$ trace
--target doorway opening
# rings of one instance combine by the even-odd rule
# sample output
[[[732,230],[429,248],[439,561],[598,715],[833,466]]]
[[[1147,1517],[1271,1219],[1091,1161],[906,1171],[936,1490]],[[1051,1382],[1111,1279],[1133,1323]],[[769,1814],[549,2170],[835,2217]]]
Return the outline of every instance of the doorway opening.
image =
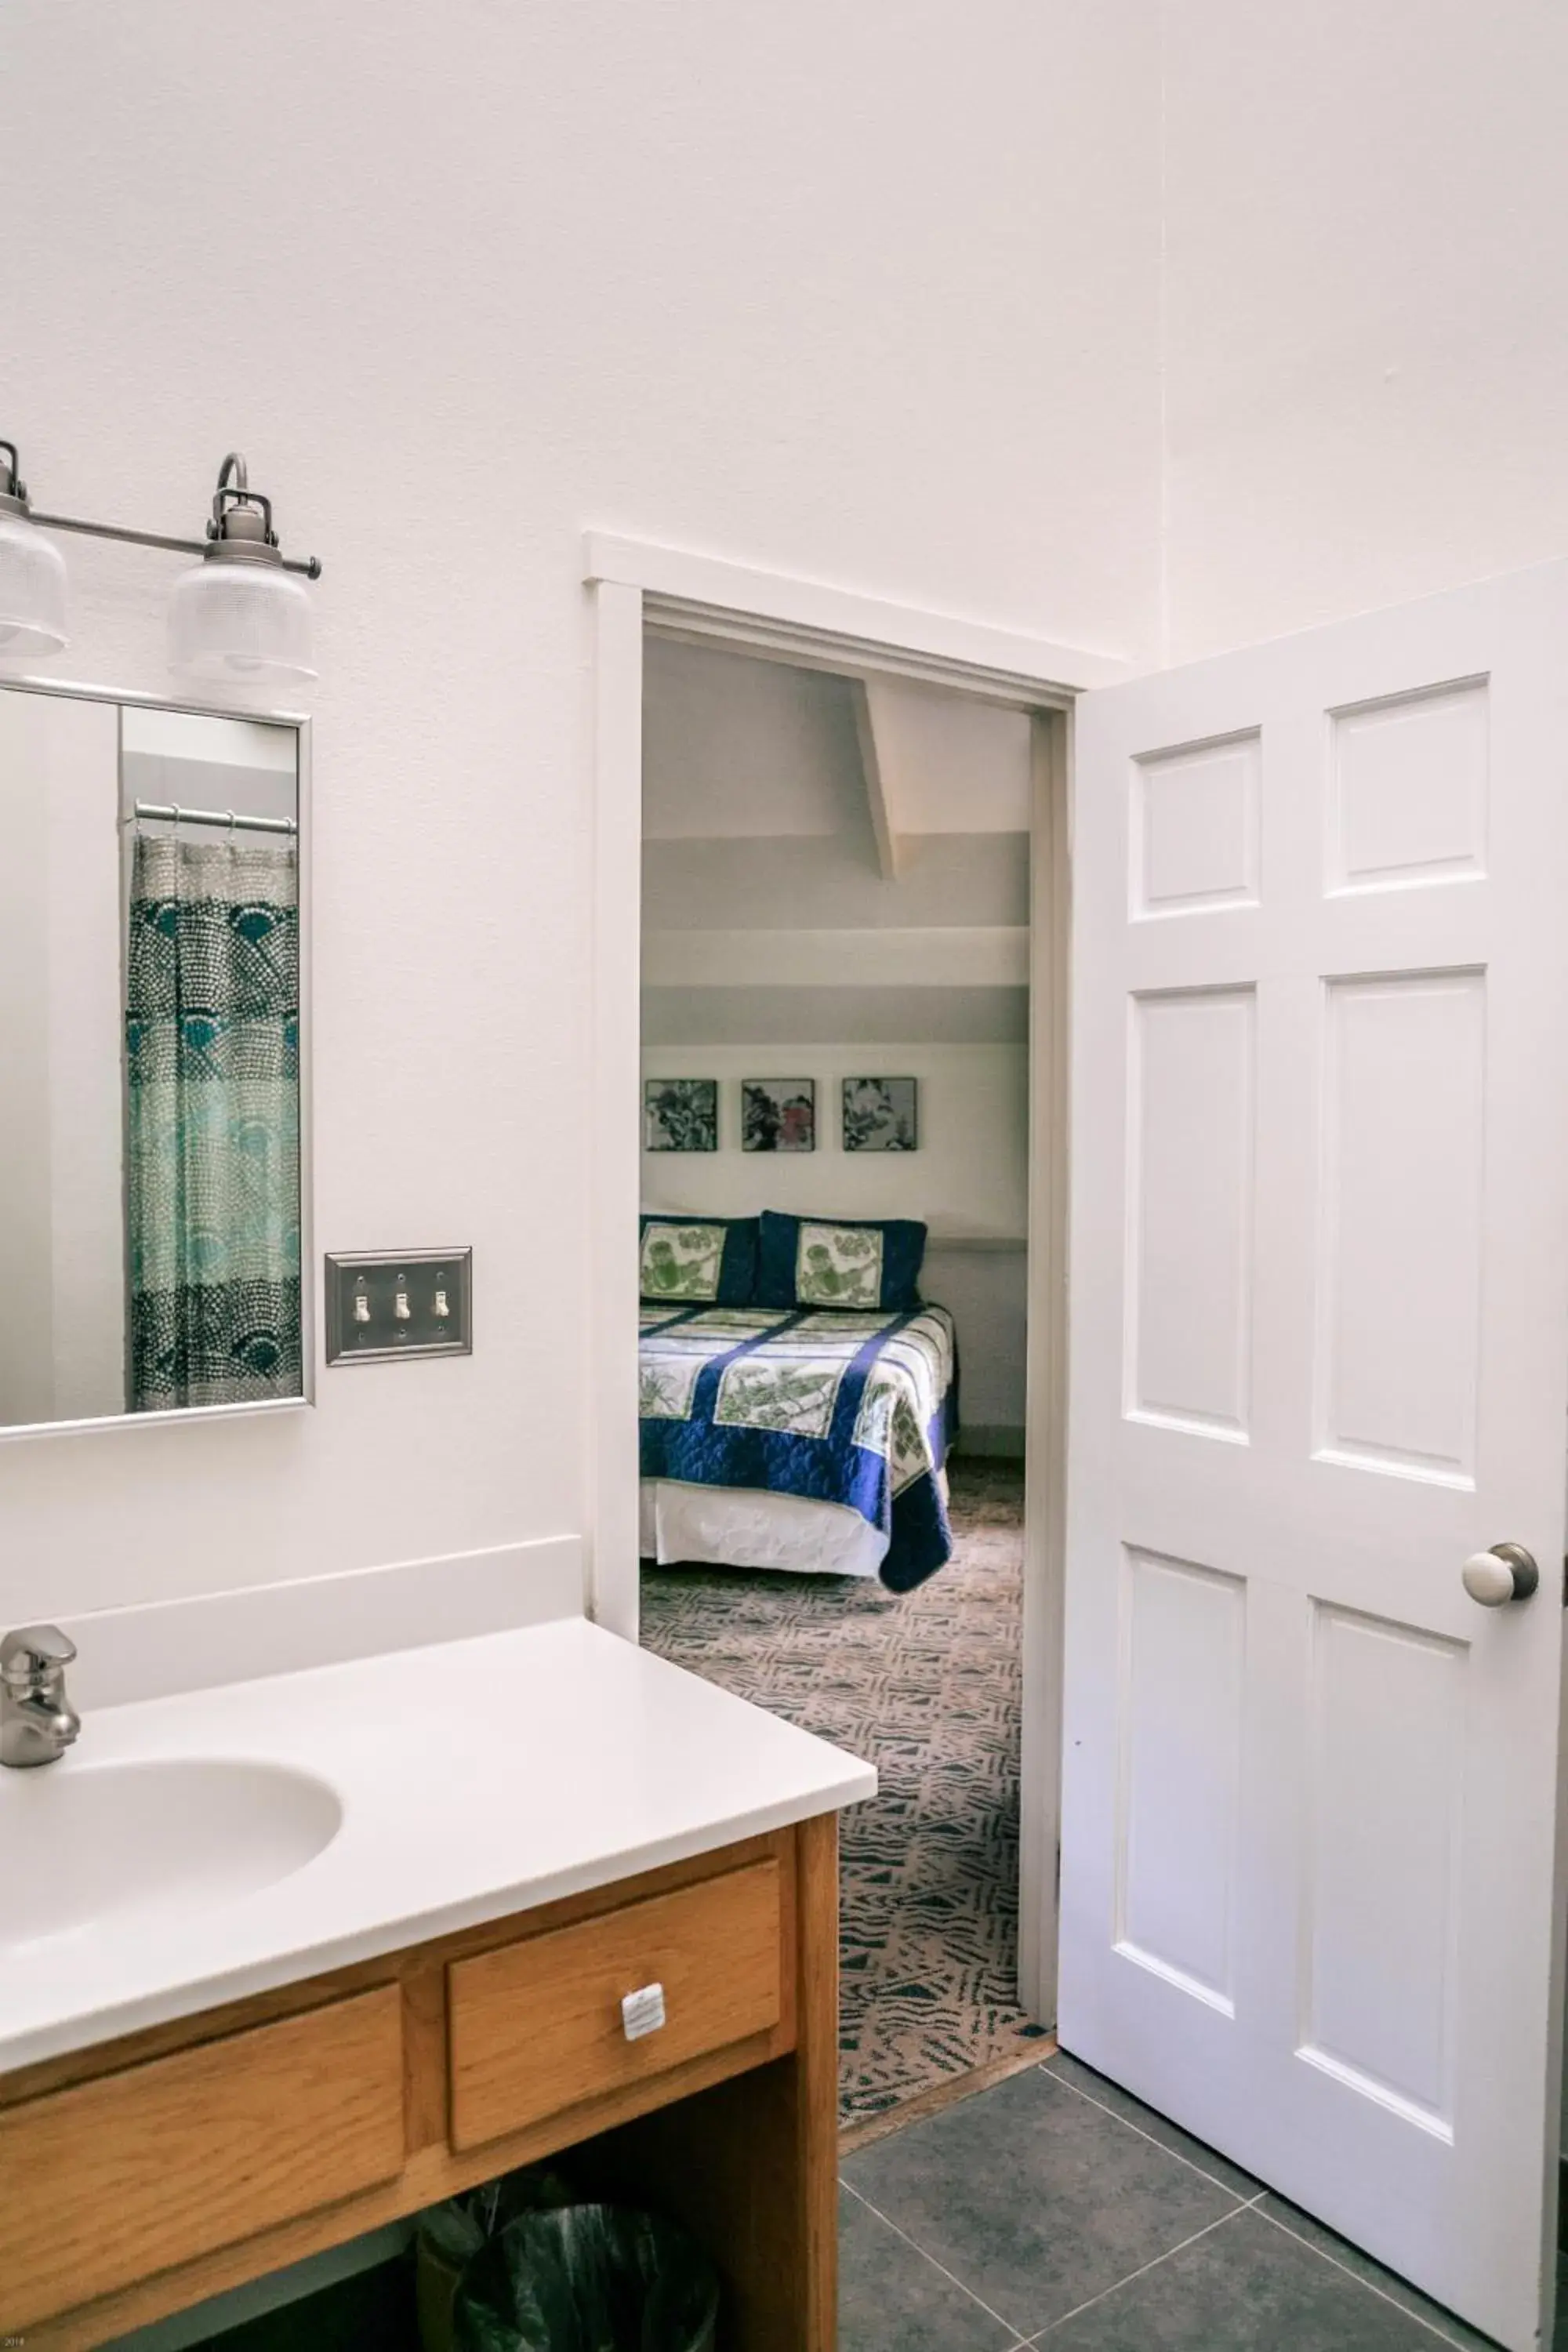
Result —
[[[689,1308],[644,1282],[642,1221],[636,1281],[645,1323],[639,1398],[601,1382],[595,1606],[605,1622],[879,1762],[883,1796],[844,1829],[844,2119],[860,2125],[966,2075],[1037,2059],[1054,2016],[1063,1132],[1065,689],[963,652],[921,652],[837,627],[783,628],[776,614],[623,589],[600,585],[600,1084],[612,1157],[599,1167],[599,1214],[628,1213],[628,1174],[643,1211],[690,1225],[759,1218],[853,1224],[929,1227],[917,1317],[892,1287],[871,1302],[857,1385],[879,1323],[894,1325],[900,1351],[955,1331],[961,1376],[955,1428],[930,1398],[931,1528],[908,1533],[921,1506],[877,1514],[763,1496],[740,1514],[680,1474],[644,1478],[627,1441],[671,1367],[700,1346]],[[634,1293],[620,1254],[595,1305],[595,1325],[622,1366]],[[808,1421],[844,1370],[807,1364],[801,1409]],[[781,1297],[778,1313],[806,1353],[818,1337]],[[618,1562],[627,1538],[645,1563],[634,1590]],[[755,1367],[752,1330],[723,1335]],[[902,1464],[899,1496],[923,1481]]]
[[[841,1823],[841,2083],[844,2122],[853,2126],[979,2067],[1039,2055],[1017,1995],[1016,1927],[1026,1337],[1030,722],[1026,715],[910,684],[867,681],[656,636],[647,646],[644,693],[640,1549],[642,1641],[659,1654],[874,1762],[880,1791]]]

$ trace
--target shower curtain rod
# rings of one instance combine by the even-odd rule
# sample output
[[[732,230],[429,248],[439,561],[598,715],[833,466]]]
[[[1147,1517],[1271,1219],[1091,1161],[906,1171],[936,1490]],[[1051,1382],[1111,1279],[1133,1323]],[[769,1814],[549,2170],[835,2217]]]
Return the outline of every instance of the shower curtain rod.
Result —
[[[158,804],[137,801],[131,815],[121,819],[122,824],[143,819],[185,823],[230,829],[242,829],[295,836],[299,829],[296,819],[261,816],[168,804]]]

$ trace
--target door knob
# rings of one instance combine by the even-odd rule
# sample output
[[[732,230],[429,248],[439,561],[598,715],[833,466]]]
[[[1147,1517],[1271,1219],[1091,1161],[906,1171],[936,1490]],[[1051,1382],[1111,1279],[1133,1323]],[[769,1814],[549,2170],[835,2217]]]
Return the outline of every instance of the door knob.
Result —
[[[1521,1546],[1505,1542],[1471,1555],[1464,1563],[1461,1579],[1468,1595],[1483,1606],[1495,1607],[1529,1598],[1537,1589],[1540,1580],[1536,1562],[1529,1551]]]

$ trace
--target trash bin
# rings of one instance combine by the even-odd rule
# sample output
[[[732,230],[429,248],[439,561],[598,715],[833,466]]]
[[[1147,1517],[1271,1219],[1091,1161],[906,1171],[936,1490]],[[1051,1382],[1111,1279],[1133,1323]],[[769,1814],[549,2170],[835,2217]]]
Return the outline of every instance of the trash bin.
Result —
[[[514,2170],[425,2211],[417,2234],[416,2295],[420,2341],[424,2352],[453,2352],[453,2304],[459,2278],[471,2258],[505,2227],[523,2213],[573,2203],[580,2194],[552,2166],[537,2164]]]
[[[616,2205],[577,2204],[520,2215],[482,2245],[463,2267],[453,2306],[453,2352],[715,2352],[720,2294],[719,2275],[708,2254],[686,2231],[664,2218]]]

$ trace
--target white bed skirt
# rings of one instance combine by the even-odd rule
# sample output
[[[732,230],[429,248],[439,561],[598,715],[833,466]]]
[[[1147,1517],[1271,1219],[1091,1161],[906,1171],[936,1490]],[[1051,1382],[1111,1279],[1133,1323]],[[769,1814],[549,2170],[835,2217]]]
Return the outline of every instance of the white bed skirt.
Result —
[[[640,1482],[640,1554],[662,1565],[690,1563],[865,1577],[877,1575],[889,1539],[855,1510],[845,1506],[786,1494],[645,1480]]]

